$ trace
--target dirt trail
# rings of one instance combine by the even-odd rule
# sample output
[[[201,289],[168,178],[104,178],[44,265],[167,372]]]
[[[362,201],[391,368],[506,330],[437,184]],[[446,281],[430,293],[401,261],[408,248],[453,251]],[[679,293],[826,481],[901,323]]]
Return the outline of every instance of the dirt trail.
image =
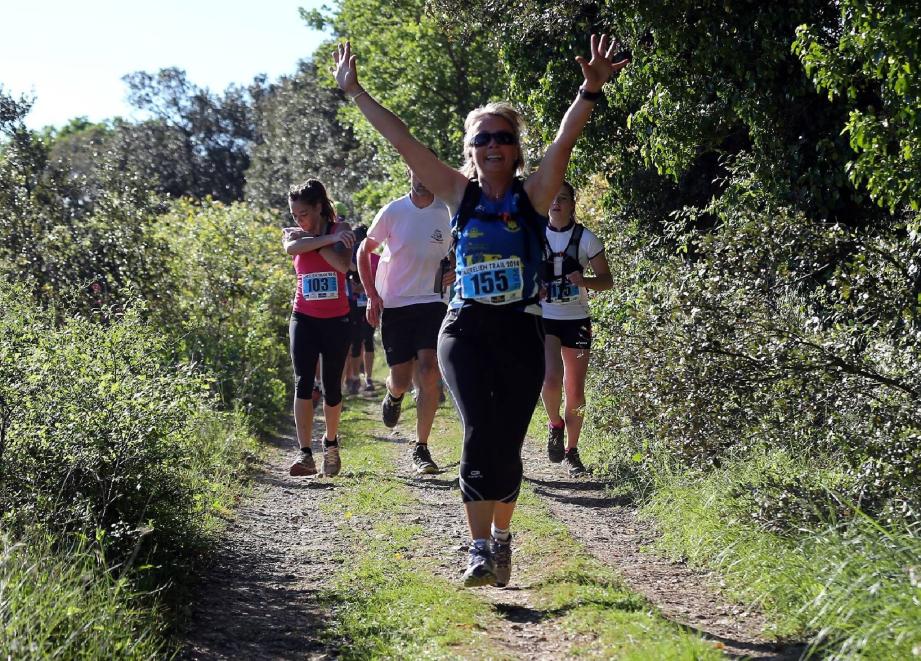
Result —
[[[212,567],[204,571],[181,657],[188,659],[326,659],[338,657],[336,639],[330,635],[334,615],[318,596],[326,579],[337,572],[337,528],[342,522],[322,509],[337,491],[335,479],[297,480],[286,475],[295,442],[291,435],[277,439],[254,481],[254,489],[227,530]],[[773,643],[757,635],[765,623],[758,613],[725,603],[719,596],[712,577],[642,551],[656,536],[649,525],[637,520],[633,508],[607,496],[603,483],[590,477],[571,480],[560,466],[549,464],[540,443],[530,440],[525,447],[525,478],[554,514],[597,559],[615,568],[632,588],[646,596],[668,619],[724,645],[727,656],[757,659],[796,659],[802,655],[803,647]],[[457,465],[444,466],[441,474],[419,479],[412,470],[409,442],[401,426],[394,432],[386,432],[399,447],[396,461],[398,478],[410,487],[420,504],[409,516],[429,533],[425,556],[435,559],[430,570],[444,578],[456,582],[466,552],[467,534],[456,483]],[[514,583],[509,589],[481,588],[477,595],[491,602],[504,617],[494,618],[487,635],[509,658],[564,659],[573,644],[587,642],[573,639],[533,607],[530,586]]]
[[[298,480],[288,476],[288,466],[297,443],[291,434],[272,439],[264,461],[254,476],[252,494],[242,503],[214,555],[214,564],[202,572],[181,658],[190,659],[336,659],[335,641],[324,640],[322,634],[330,628],[331,612],[319,599],[320,586],[339,569],[333,558],[341,548],[336,539],[337,520],[322,511],[322,504],[331,499],[336,487],[333,480]],[[315,442],[314,453],[319,458],[322,452]]]

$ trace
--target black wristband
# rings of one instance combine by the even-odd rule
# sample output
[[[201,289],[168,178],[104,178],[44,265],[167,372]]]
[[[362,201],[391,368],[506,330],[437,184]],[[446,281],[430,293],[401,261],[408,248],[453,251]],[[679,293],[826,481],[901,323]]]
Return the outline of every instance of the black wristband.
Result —
[[[603,95],[603,91],[591,92],[581,87],[580,87],[578,91],[578,96],[590,102],[595,102],[599,100]]]

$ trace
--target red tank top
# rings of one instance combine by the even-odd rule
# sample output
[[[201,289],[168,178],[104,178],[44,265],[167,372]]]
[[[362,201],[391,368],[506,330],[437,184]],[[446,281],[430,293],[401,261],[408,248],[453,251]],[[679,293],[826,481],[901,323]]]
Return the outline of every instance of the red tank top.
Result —
[[[294,267],[297,277],[297,285],[293,309],[297,312],[316,318],[334,318],[350,314],[346,288],[345,274],[336,270],[317,250],[308,252],[293,256]]]

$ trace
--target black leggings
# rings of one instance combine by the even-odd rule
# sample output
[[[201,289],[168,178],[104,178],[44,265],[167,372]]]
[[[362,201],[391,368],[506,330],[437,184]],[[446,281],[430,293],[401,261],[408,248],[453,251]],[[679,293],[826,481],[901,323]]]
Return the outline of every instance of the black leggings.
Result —
[[[350,340],[348,315],[332,318],[316,318],[293,311],[289,324],[290,351],[295,375],[295,391],[297,399],[311,399],[318,357],[322,356],[322,382],[325,402],[330,406],[336,406],[342,401],[341,380]]]
[[[494,500],[509,503],[517,501],[523,473],[521,450],[528,427],[540,394],[544,376],[544,336],[540,317],[528,313],[480,304],[473,304],[448,313],[442,325],[438,343],[438,358],[443,376],[457,406],[463,426],[464,442],[460,468],[460,485],[463,502]]]

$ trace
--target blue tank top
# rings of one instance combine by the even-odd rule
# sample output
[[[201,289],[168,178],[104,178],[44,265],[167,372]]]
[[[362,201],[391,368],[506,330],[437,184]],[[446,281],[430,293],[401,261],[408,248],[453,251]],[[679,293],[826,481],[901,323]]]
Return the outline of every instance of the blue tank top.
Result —
[[[480,191],[479,199],[456,242],[455,250],[457,279],[450,309],[456,309],[475,302],[488,305],[505,306],[540,315],[540,309],[537,300],[539,293],[539,269],[544,256],[543,236],[548,222],[546,217],[525,212],[530,202],[520,200],[527,195],[520,185],[513,185],[499,201],[491,201]],[[457,226],[461,210],[451,220],[452,230]]]

